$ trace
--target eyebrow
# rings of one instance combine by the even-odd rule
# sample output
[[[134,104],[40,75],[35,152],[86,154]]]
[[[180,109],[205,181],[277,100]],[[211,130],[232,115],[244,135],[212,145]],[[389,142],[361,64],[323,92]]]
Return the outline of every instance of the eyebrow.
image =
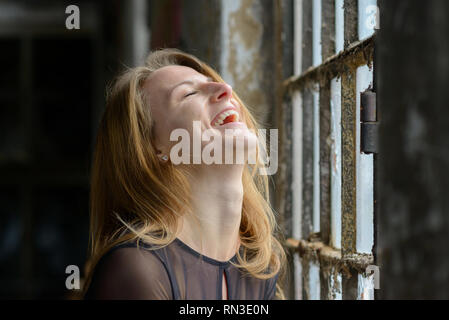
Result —
[[[179,86],[185,84],[192,84],[196,83],[192,80],[186,80],[177,84],[171,88],[168,94],[168,96],[171,96],[174,90]],[[207,82],[214,82],[214,79],[212,77],[208,76],[206,79]]]

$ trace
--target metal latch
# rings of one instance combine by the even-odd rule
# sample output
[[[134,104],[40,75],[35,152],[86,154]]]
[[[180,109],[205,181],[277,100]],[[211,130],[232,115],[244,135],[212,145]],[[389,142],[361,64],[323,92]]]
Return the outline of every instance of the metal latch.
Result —
[[[361,111],[360,115],[361,127],[361,152],[368,154],[378,153],[378,124],[377,120],[376,99],[376,94],[370,87],[365,91],[361,93]]]

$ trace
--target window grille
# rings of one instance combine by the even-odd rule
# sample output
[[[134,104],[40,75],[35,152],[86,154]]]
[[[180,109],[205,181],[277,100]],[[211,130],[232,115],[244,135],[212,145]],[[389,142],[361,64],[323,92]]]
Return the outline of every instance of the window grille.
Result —
[[[374,264],[373,248],[374,244],[374,213],[375,209],[374,186],[375,154],[361,152],[361,119],[360,115],[361,93],[367,90],[375,91],[374,69],[375,31],[378,13],[376,0],[295,0],[294,7],[294,75],[283,82],[284,96],[290,99],[292,116],[292,145],[291,150],[292,172],[291,196],[292,202],[291,212],[292,230],[286,245],[293,250],[294,299],[374,299],[374,279],[367,271],[367,267]]]

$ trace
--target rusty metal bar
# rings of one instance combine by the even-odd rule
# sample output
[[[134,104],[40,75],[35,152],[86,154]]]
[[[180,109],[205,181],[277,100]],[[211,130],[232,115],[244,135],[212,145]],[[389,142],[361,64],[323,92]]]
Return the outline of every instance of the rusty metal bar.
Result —
[[[357,68],[361,65],[367,65],[372,61],[363,61],[358,66],[350,63],[343,66],[341,75],[342,83],[341,108],[342,144],[342,189],[341,195],[342,199],[341,214],[342,219],[341,228],[341,247],[343,257],[347,257],[356,252],[357,224],[357,163],[359,150],[357,150],[357,137],[358,133],[357,128],[358,121],[357,116]],[[345,51],[359,40],[358,33],[358,4],[359,0],[344,0],[344,49]],[[342,277],[342,300],[353,300],[357,298],[358,284],[357,277]],[[374,54],[374,40],[372,46],[367,54]]]
[[[356,73],[355,69],[347,68],[342,77],[341,115],[342,135],[342,190],[341,194],[342,198],[342,234],[342,241],[341,246],[343,255],[352,254],[356,252],[356,214],[357,216],[356,199],[357,194],[356,181],[357,177],[356,173],[357,169],[356,156],[356,134],[357,136],[356,127]]]
[[[360,273],[364,273],[366,268],[374,263],[374,259],[373,255],[356,253],[344,256],[343,257],[341,251],[328,246],[321,241],[314,241],[300,240],[292,238],[288,238],[285,243],[286,247],[298,253],[302,259],[311,260],[322,263],[328,263],[338,268],[342,273],[347,274],[350,267],[356,270]]]
[[[338,76],[342,75],[347,67],[355,68],[362,65],[371,65],[373,61],[373,57],[375,40],[376,35],[374,35],[362,41],[356,41],[350,45],[343,51],[328,58],[320,65],[308,68],[305,72],[298,76],[294,76],[287,79],[283,82],[284,91],[291,95],[294,90],[299,90],[308,85],[315,83],[322,83]]]

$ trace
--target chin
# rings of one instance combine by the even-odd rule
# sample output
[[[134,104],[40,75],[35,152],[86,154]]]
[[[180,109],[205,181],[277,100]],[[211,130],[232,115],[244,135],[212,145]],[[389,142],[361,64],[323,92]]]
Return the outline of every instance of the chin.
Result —
[[[234,164],[248,164],[248,159],[251,155],[255,157],[257,153],[257,146],[258,140],[256,135],[246,127],[245,128],[241,128],[241,130],[230,135],[225,137],[225,139],[232,138],[232,147],[234,158]],[[237,154],[241,156],[237,159]]]

